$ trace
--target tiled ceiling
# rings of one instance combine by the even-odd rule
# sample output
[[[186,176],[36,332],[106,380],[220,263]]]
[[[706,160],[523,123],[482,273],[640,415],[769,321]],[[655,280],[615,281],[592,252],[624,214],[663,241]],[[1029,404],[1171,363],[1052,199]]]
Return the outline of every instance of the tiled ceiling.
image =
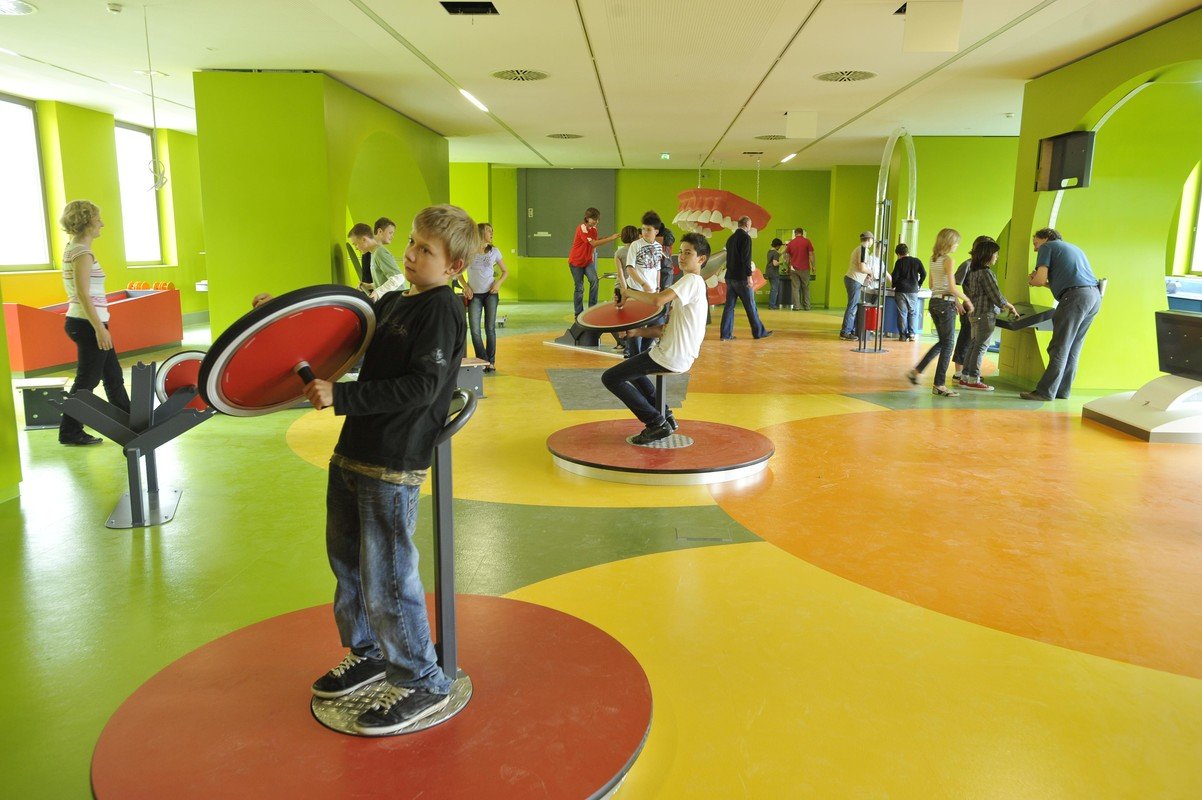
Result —
[[[154,79],[159,125],[195,130],[191,73],[204,69],[323,71],[448,137],[452,160],[558,167],[751,167],[757,159],[744,151],[761,151],[765,168],[797,151],[785,169],[877,162],[887,135],[900,124],[919,135],[1016,135],[1023,82],[1198,7],[1196,0],[964,0],[958,52],[903,53],[904,17],[897,15],[898,0],[495,0],[497,16],[451,16],[434,0],[160,0],[146,7],[151,61],[165,76]],[[124,121],[151,124],[147,62],[142,5],[129,5],[112,14],[101,0],[32,0],[39,12],[25,17],[0,16],[0,93],[65,101],[110,112]],[[816,112],[817,137],[763,141],[757,135],[786,133],[785,111]],[[873,72],[878,77],[858,83],[824,83],[813,79],[817,73],[843,69]],[[505,69],[534,69],[549,75],[544,81],[508,82],[491,76]],[[490,108],[486,115],[459,96],[464,88]],[[560,133],[579,134],[577,139],[547,138]]]

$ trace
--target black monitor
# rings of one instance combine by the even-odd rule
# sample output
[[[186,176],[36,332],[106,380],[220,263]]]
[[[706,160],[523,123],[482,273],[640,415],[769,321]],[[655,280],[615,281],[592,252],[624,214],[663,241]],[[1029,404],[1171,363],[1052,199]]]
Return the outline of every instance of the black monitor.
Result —
[[[1156,328],[1160,371],[1170,374],[1202,381],[1202,313],[1179,311],[1157,311],[1156,316]]]
[[[1055,191],[1066,189],[1087,187],[1090,182],[1095,133],[1091,131],[1075,131],[1040,140],[1037,173],[1035,191]]]

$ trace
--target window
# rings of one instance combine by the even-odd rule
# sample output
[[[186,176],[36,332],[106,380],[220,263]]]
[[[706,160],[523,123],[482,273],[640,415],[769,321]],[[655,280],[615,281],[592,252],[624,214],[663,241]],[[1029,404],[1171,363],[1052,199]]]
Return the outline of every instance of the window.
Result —
[[[151,166],[154,159],[150,132],[144,129],[119,124],[115,129],[118,173],[124,231],[126,261],[131,264],[162,263],[158,202]]]
[[[4,185],[0,193],[0,267],[27,266],[46,266],[50,265],[46,209],[43,191],[34,107],[30,102],[0,95],[0,184]]]

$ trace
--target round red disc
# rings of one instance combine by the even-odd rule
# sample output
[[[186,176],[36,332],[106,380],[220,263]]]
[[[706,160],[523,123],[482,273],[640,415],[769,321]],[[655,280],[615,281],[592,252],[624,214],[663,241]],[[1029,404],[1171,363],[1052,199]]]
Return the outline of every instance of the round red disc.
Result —
[[[363,294],[339,285],[302,288],[263,303],[234,323],[214,343],[204,359],[198,378],[202,397],[213,407],[226,414],[245,416],[262,414],[292,406],[303,397],[304,381],[295,373],[298,365],[306,362],[318,379],[334,381],[352,367],[366,347],[374,331],[375,319],[371,304]]]
[[[196,389],[199,385],[199,371],[205,355],[203,351],[193,350],[176,353],[164,360],[155,374],[155,386],[156,396],[161,404],[177,391],[187,388]],[[184,407],[203,412],[208,407],[204,400],[198,395]]]
[[[620,331],[642,326],[646,324],[663,313],[662,309],[652,304],[628,299],[620,309],[613,301],[600,303],[585,310],[577,317],[577,323],[586,328],[605,331]]]

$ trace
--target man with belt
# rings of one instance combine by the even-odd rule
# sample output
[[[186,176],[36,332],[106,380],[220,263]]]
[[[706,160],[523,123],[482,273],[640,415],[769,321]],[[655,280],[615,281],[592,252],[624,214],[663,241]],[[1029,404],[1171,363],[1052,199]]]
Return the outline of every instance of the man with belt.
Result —
[[[1048,286],[1058,303],[1053,317],[1053,334],[1047,349],[1048,364],[1042,377],[1033,391],[1020,393],[1023,399],[1038,401],[1069,398],[1084,338],[1100,309],[1101,299],[1099,283],[1082,249],[1064,241],[1055,229],[1045,228],[1033,233],[1033,246],[1037,254],[1036,267],[1028,282],[1030,286]]]

